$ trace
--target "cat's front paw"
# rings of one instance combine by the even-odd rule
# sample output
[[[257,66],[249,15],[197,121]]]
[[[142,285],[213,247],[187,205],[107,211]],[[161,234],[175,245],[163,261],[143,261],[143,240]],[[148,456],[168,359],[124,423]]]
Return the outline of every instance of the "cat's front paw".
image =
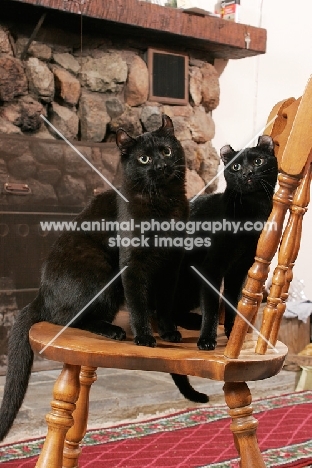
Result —
[[[119,327],[120,326],[110,324],[110,326],[108,330],[104,333],[102,333],[103,335],[115,340],[122,341],[126,339],[126,333],[123,328]]]
[[[215,339],[201,338],[198,339],[197,345],[200,350],[214,350],[217,344]]]
[[[156,347],[156,339],[151,335],[148,334],[144,335],[137,335],[134,339],[135,344],[139,346],[145,346],[152,347]]]
[[[164,332],[164,333],[160,335],[161,339],[165,341],[177,343],[182,341],[182,337],[181,333],[177,330],[173,330],[173,331]]]

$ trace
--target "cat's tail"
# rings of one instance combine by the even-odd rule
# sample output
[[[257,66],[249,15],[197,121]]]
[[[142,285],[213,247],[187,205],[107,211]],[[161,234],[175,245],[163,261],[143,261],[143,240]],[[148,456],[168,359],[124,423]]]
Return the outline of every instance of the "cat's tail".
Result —
[[[9,339],[8,350],[8,367],[2,402],[0,410],[0,441],[2,441],[9,431],[20,408],[24,399],[28,385],[33,359],[33,352],[30,346],[28,335],[29,335],[29,330],[33,324],[39,321],[35,307],[35,301],[25,307],[20,311],[12,328]]]
[[[209,396],[205,394],[199,392],[194,389],[190,383],[187,375],[183,375],[171,373],[171,377],[181,393],[185,398],[190,400],[194,402],[203,403],[207,403],[209,400]]]

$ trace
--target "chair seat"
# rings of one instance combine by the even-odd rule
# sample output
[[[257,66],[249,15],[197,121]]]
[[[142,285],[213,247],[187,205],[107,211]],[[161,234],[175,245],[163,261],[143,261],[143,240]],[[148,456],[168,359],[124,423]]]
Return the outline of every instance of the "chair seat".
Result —
[[[154,371],[192,375],[228,382],[257,380],[267,378],[277,374],[281,369],[288,351],[287,347],[281,342],[276,343],[277,352],[271,349],[263,356],[254,353],[257,335],[248,334],[244,347],[238,359],[230,359],[223,356],[227,340],[220,326],[218,332],[218,345],[214,351],[201,351],[197,349],[198,331],[180,329],[183,339],[182,343],[169,343],[164,341],[155,333],[157,347],[153,348],[138,346],[133,343],[133,338],[130,330],[127,312],[120,312],[115,323],[123,327],[127,333],[127,340],[121,342],[110,339],[85,331],[72,328],[65,329],[41,354],[45,358],[69,364],[96,367]],[[29,333],[32,349],[38,353],[61,331],[63,327],[45,322],[41,322],[33,325]]]

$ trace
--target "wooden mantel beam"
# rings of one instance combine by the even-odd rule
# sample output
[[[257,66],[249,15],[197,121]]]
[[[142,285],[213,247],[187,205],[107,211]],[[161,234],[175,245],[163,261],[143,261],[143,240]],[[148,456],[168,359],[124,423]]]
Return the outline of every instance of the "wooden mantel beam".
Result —
[[[165,7],[137,0],[84,0],[83,4],[78,0],[12,0],[20,3],[57,10],[61,12],[69,12],[77,15],[80,8],[84,16],[102,21],[111,28],[116,27],[116,31],[123,32],[129,36],[141,36],[145,39],[153,38],[168,45],[176,45],[206,51],[214,58],[235,59],[247,57],[265,53],[266,49],[266,29],[259,28],[224,20],[208,15],[203,16],[185,12],[180,9]],[[245,40],[247,32],[251,40],[248,49]]]

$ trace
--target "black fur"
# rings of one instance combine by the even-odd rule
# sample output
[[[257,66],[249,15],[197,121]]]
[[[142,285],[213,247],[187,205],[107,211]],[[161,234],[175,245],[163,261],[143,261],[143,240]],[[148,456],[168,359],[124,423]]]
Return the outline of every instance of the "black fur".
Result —
[[[117,136],[117,144],[122,147],[121,156],[121,162],[123,166],[124,182],[121,190],[130,203],[126,203],[122,198],[118,198],[118,220],[126,220],[135,219],[136,223],[153,220],[160,221],[173,219],[187,221],[189,213],[189,209],[185,191],[185,156],[181,145],[174,137],[172,121],[166,116],[163,127],[156,132],[145,134],[134,140],[124,133],[120,132]],[[120,268],[127,267],[122,276],[122,280],[126,301],[129,311],[136,344],[155,347],[156,341],[152,334],[151,321],[151,313],[155,308],[159,334],[162,339],[173,342],[181,342],[181,334],[177,329],[172,317],[173,300],[179,269],[183,254],[182,249],[166,248],[155,247],[155,232],[147,232],[148,246],[120,246]],[[130,233],[121,233],[125,236],[141,238],[141,231],[139,227]],[[167,237],[173,236],[173,232],[166,232]]]
[[[171,374],[171,377],[181,393],[185,398],[195,402],[202,403],[206,403],[209,401],[209,397],[205,394],[199,392],[194,389],[191,385],[187,376],[183,375],[175,374]]]
[[[10,334],[8,356],[8,371],[0,413],[0,441],[7,434],[23,401],[27,389],[33,357],[28,338],[29,329],[35,322],[44,321],[60,325],[67,325],[77,314],[119,271],[119,264],[128,266],[123,277],[116,280],[70,325],[118,340],[124,340],[125,330],[111,323],[126,298],[129,306],[136,343],[151,346],[156,345],[150,326],[150,311],[156,307],[160,335],[168,341],[179,341],[181,337],[171,317],[171,307],[182,252],[176,250],[144,248],[120,248],[111,246],[108,238],[116,236],[117,232],[93,232],[78,230],[71,232],[64,232],[55,243],[43,267],[40,287],[37,298],[20,312]],[[124,176],[121,190],[130,201],[125,203],[113,190],[96,196],[77,218],[76,222],[106,220],[125,221],[132,217],[138,221],[154,218],[165,219],[187,219],[188,209],[184,186],[185,162],[183,149],[175,137],[171,120],[164,115],[162,128],[133,139],[122,130],[117,133],[117,142],[120,149]],[[129,232],[128,237],[135,236],[137,232]]]
[[[195,232],[194,237],[210,238],[211,246],[207,248],[196,248],[186,253],[180,277],[179,294],[178,322],[191,321],[188,312],[196,307],[201,306],[202,318],[200,337],[198,343],[199,349],[214,349],[216,344],[216,330],[218,322],[218,315],[219,297],[189,266],[194,265],[219,292],[224,281],[224,296],[236,308],[240,292],[248,271],[253,262],[257,243],[261,232],[259,229],[245,230],[243,226],[245,222],[264,224],[272,209],[272,198],[277,179],[277,161],[274,154],[272,138],[263,135],[259,139],[257,147],[244,149],[240,155],[229,146],[223,147],[221,151],[221,157],[227,167],[224,172],[227,187],[223,193],[199,196],[191,205],[190,214],[190,221],[218,221],[223,224],[223,220],[230,222],[240,223],[240,227],[236,233],[226,225],[227,229],[222,229],[214,234],[210,232]],[[232,308],[225,305],[225,332],[229,337],[235,317],[235,313]],[[198,316],[195,316],[196,324],[194,328],[198,325]]]
[[[211,246],[206,248],[195,248],[191,251],[186,252],[180,273],[175,310],[177,323],[186,328],[201,328],[198,344],[199,350],[215,350],[218,321],[219,295],[198,276],[190,267],[193,266],[220,292],[223,281],[223,295],[236,309],[242,287],[248,271],[253,263],[257,244],[261,231],[257,230],[248,231],[239,229],[237,233],[227,230],[223,230],[214,234],[203,231],[194,233],[194,237],[210,238]],[[241,228],[244,222],[248,221],[252,223],[258,222],[265,223],[272,209],[272,198],[277,179],[278,172],[272,139],[267,136],[261,136],[257,146],[243,150],[240,155],[229,146],[221,148],[221,157],[226,167],[224,173],[226,181],[226,188],[224,193],[200,196],[191,204],[190,213],[190,221],[221,221],[240,222]],[[225,333],[229,338],[235,318],[235,310],[225,302]],[[178,386],[181,392],[184,392],[183,386],[189,383],[180,376]],[[201,310],[201,316],[189,311],[199,306]]]

